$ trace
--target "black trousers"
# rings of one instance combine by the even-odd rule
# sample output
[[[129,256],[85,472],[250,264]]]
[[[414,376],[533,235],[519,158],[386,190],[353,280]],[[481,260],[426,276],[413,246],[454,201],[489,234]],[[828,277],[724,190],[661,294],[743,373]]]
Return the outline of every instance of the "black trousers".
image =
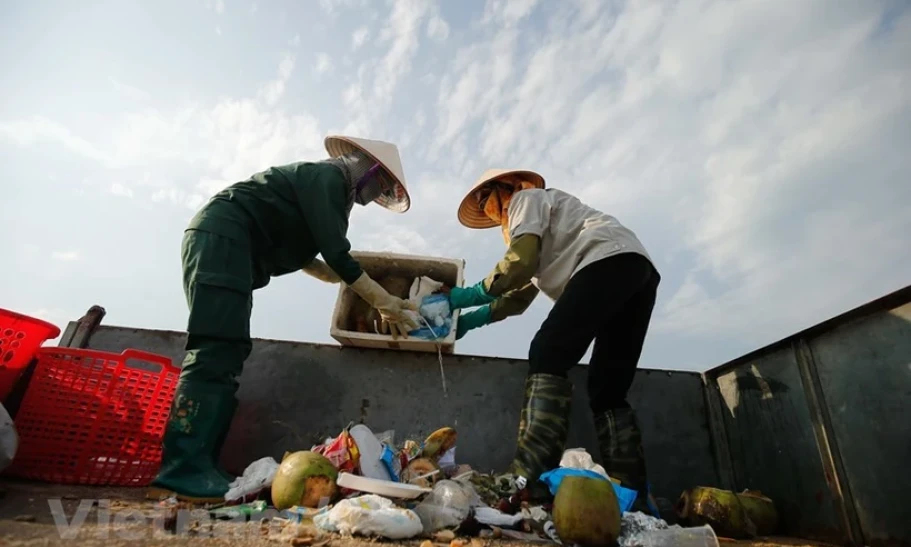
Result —
[[[594,346],[589,368],[587,385],[592,412],[598,413],[611,409],[629,407],[626,397],[634,377],[655,303],[660,276],[651,263],[643,256],[633,253],[625,253],[606,258],[588,265],[574,275],[532,341],[529,352],[530,374],[544,373],[565,377],[570,369],[579,363],[594,340]]]

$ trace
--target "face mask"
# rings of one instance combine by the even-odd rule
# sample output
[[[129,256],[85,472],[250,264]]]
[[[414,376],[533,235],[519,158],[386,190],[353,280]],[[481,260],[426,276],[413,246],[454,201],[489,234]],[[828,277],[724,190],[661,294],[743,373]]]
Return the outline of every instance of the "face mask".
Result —
[[[363,175],[356,185],[355,196],[355,202],[363,206],[372,202],[383,194],[384,190],[384,185],[381,175],[379,163],[376,163]]]

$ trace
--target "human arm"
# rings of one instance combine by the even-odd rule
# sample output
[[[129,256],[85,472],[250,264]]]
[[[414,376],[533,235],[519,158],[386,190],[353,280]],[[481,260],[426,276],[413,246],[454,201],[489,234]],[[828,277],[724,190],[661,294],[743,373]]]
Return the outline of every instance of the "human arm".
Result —
[[[350,244],[346,235],[348,226],[347,207],[347,184],[341,171],[333,168],[320,171],[307,180],[306,185],[297,185],[298,201],[316,245],[326,264],[337,276],[370,305],[378,311],[381,317],[383,331],[390,330],[394,339],[400,335],[407,337],[406,333],[418,327],[416,321],[405,312],[416,307],[409,302],[391,295],[364,272],[358,263],[350,254]]]
[[[348,222],[347,209],[347,184],[341,171],[334,169],[322,169],[303,183],[295,185],[299,205],[312,235],[314,241],[327,266],[344,282],[349,285],[355,282],[364,272],[350,253],[351,247],[347,237]]]
[[[491,273],[483,280],[467,288],[453,287],[450,293],[450,302],[452,309],[459,309],[493,303],[501,296],[514,291],[522,289],[529,285],[530,281],[537,269],[539,257],[540,239],[536,234],[525,234],[511,241],[509,247],[504,256],[497,264]]]
[[[302,271],[315,278],[326,283],[337,284],[341,282],[341,278],[324,262],[318,258],[314,258],[310,263],[302,268]]]
[[[519,315],[526,311],[540,291],[534,284],[528,283],[527,285],[519,289],[508,292],[500,298],[489,304],[460,316],[457,325],[457,339],[461,339],[468,331],[501,321],[509,317]]]

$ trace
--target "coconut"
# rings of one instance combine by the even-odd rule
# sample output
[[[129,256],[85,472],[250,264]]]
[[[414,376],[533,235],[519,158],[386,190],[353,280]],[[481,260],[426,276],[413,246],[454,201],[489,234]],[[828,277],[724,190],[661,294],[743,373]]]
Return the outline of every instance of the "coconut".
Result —
[[[684,492],[679,499],[675,507],[676,514],[682,521],[693,526],[710,525],[718,536],[736,539],[748,538],[755,535],[755,526],[748,516],[738,496],[730,491],[708,487],[696,487]]]
[[[427,458],[417,458],[409,463],[402,472],[400,477],[402,482],[422,487],[432,487],[439,477],[439,474],[418,478],[438,470],[438,466],[431,460]]]
[[[439,458],[448,451],[456,444],[457,436],[457,431],[449,427],[444,427],[437,430],[427,437],[424,442],[424,446],[422,456],[426,458]]]
[[[745,490],[745,491],[736,495],[741,503],[748,518],[755,526],[756,535],[767,536],[774,534],[777,530],[779,522],[779,516],[773,501],[758,491]]]
[[[584,547],[611,545],[619,538],[621,523],[621,510],[610,481],[580,476],[567,476],[562,479],[553,504],[553,520],[557,534],[564,545],[578,544]]]
[[[295,505],[312,508],[318,508],[323,499],[333,500],[337,493],[336,481],[338,476],[338,471],[326,457],[311,451],[299,451],[292,453],[286,453],[276,473],[272,483],[271,492],[273,505],[279,510],[287,509]]]

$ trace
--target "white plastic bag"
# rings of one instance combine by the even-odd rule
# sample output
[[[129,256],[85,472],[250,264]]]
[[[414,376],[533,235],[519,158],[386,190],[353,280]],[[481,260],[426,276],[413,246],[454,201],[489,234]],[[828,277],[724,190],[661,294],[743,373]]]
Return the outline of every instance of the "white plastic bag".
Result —
[[[0,471],[2,471],[11,464],[18,450],[19,439],[13,421],[3,405],[0,403]]]
[[[255,461],[246,468],[242,476],[238,477],[229,485],[229,489],[225,495],[225,500],[230,501],[237,500],[257,493],[265,488],[271,487],[273,479],[280,465],[272,457],[266,457]]]
[[[592,471],[609,479],[609,477],[603,466],[594,463],[592,456],[583,448],[565,449],[559,465],[562,468],[570,468],[587,470]]]
[[[441,288],[445,284],[424,276],[415,278],[409,292],[409,300],[415,304],[419,304],[425,296],[428,296]]]
[[[389,539],[406,539],[414,537],[424,532],[422,523],[416,512],[397,507],[388,499],[370,494],[343,500],[326,513],[314,516],[313,523],[322,530],[343,535],[379,536]]]
[[[510,515],[490,507],[477,507],[474,512],[474,517],[479,523],[491,526],[504,527],[513,527],[523,520],[524,516],[520,513],[514,515]]]
[[[467,518],[471,508],[475,492],[459,483],[451,480],[442,480],[435,484],[432,492],[413,510],[420,517],[425,533],[432,533],[439,530],[458,526]]]

